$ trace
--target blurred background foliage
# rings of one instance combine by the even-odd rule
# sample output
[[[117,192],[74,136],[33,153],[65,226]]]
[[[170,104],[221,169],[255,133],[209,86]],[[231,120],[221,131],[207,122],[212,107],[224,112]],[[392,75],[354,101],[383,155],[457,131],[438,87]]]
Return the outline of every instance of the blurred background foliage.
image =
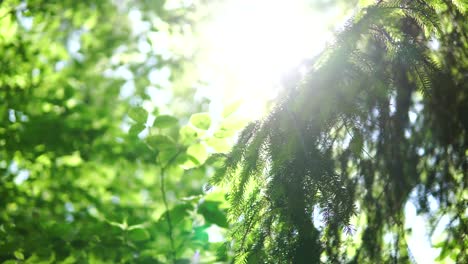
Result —
[[[214,120],[206,113],[208,98],[193,98],[198,84],[193,57],[197,48],[192,26],[193,21],[205,15],[198,10],[203,3],[175,1],[29,1],[0,0],[0,182],[0,262],[56,263],[166,263],[170,261],[188,263],[192,257],[204,260],[215,260],[217,242],[210,243],[206,230],[212,226],[227,228],[223,194],[213,192],[205,196],[202,188],[216,164],[207,162],[208,153],[229,149],[229,139],[240,126],[234,122],[229,124]]]
[[[226,263],[232,260],[234,242],[224,235],[231,226],[226,215],[229,207],[223,188],[213,188],[207,181],[224,165],[215,153],[228,153],[238,133],[253,114],[251,106],[244,107],[244,115],[239,115],[239,104],[234,102],[240,94],[254,92],[251,86],[232,93],[243,83],[229,76],[218,77],[227,65],[214,63],[214,71],[207,75],[200,71],[213,65],[204,62],[210,46],[203,38],[203,26],[213,19],[224,1],[198,0],[102,0],[96,1],[0,0],[0,263]],[[441,207],[430,220],[434,228],[441,217],[449,212],[453,216],[462,215],[466,203],[454,202],[453,194],[466,199],[466,190],[455,194],[440,191],[450,187],[436,185],[442,175],[455,175],[451,184],[466,182],[466,171],[456,170],[448,160],[459,157],[430,144],[432,136],[415,133],[414,141],[425,142],[428,156],[420,161],[420,166],[427,166],[425,185],[418,185],[422,193],[443,196]],[[466,24],[458,11],[446,10],[447,16],[434,59],[453,71],[457,83],[466,83]],[[304,2],[316,12],[332,12],[332,19],[323,22],[328,31],[337,30],[335,25],[373,1],[320,0]],[[441,261],[454,257],[449,253],[466,250],[466,235],[464,243],[459,237],[449,237]],[[455,111],[462,117],[462,100],[458,106],[434,118],[450,120],[458,124],[461,119],[446,117]],[[454,233],[466,234],[466,222],[452,220]],[[436,131],[450,142],[452,125]],[[232,91],[218,97],[214,92],[221,86],[229,86]],[[428,201],[421,198],[420,212],[430,212]],[[441,98],[448,106],[457,92]],[[454,173],[440,175],[440,167]],[[455,1],[461,8],[466,8],[462,1]],[[367,225],[356,220],[356,225]]]

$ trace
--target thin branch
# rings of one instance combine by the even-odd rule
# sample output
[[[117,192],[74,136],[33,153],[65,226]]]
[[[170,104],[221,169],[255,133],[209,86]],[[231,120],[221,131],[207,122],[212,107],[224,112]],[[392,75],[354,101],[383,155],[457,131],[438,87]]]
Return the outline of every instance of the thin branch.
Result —
[[[184,149],[180,149],[168,162],[165,166],[161,168],[160,178],[160,182],[161,184],[160,189],[166,213],[166,218],[169,230],[169,236],[171,248],[171,254],[172,262],[175,264],[176,262],[176,253],[174,237],[173,232],[173,226],[170,214],[169,206],[167,200],[167,195],[165,187],[165,173],[167,168],[174,162],[177,157],[183,150]]]
[[[176,259],[175,244],[173,234],[173,228],[170,213],[168,204],[166,196],[165,183],[165,168],[167,167],[162,167],[164,168],[161,168],[160,180],[161,184],[160,189],[162,196],[163,202],[166,212],[166,217],[169,230],[169,236],[171,247],[171,255],[173,263],[176,263]]]

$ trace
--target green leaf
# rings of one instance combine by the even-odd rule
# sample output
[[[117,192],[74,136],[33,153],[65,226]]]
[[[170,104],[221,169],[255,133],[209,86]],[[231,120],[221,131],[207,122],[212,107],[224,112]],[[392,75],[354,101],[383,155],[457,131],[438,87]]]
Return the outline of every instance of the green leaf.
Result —
[[[129,110],[128,115],[130,118],[139,123],[145,123],[147,120],[148,114],[146,110],[141,107],[134,107]]]
[[[137,241],[142,241],[147,240],[150,238],[150,234],[146,229],[139,227],[140,228],[135,228],[131,230],[129,230],[128,235],[130,240]]]
[[[176,162],[180,164],[184,164],[188,162],[191,162],[196,165],[200,165],[199,161],[195,158],[193,156],[189,155],[186,153],[182,153],[177,157]]]
[[[178,124],[178,119],[172,116],[168,115],[159,115],[154,122],[153,126],[160,128],[164,128],[171,127],[177,124]]]
[[[206,141],[207,145],[211,147],[216,151],[219,152],[224,152],[222,153],[228,152],[231,148],[231,147],[225,139],[217,138],[211,138],[207,140]]]
[[[198,208],[198,213],[200,213],[204,217],[206,221],[210,223],[215,224],[221,227],[226,228],[228,227],[228,223],[225,212],[221,209],[220,210],[219,206],[222,202],[212,201],[204,201]]]
[[[176,225],[181,222],[184,218],[186,218],[190,217],[190,211],[192,211],[194,207],[191,203],[182,203],[184,204],[179,204],[170,210],[169,211],[170,216],[172,224]],[[167,210],[161,217],[159,221],[163,222],[164,223],[166,222],[167,214]]]
[[[157,150],[163,150],[174,149],[176,148],[176,144],[168,137],[163,135],[152,135],[146,138],[146,142],[152,149]]]
[[[218,138],[226,138],[234,136],[236,134],[236,130],[230,130],[224,129],[220,129],[220,130],[214,133],[214,136]]]
[[[207,246],[209,242],[209,236],[206,230],[210,225],[204,225],[202,226],[194,227],[192,231],[191,243],[191,247],[195,249],[201,247]]]
[[[77,261],[75,257],[76,256],[71,255],[69,256],[60,263],[65,264],[73,264],[77,262]]]
[[[190,119],[190,123],[194,125],[196,127],[200,129],[205,130],[209,129],[209,128],[211,124],[211,118],[209,114],[207,113],[195,113],[197,114],[193,114]]]
[[[189,144],[196,140],[199,136],[199,134],[197,130],[190,126],[185,126],[181,128],[179,132],[181,142],[185,144]]]
[[[19,260],[24,260],[24,256],[22,252],[17,250],[17,251],[14,252],[14,256]]]
[[[245,127],[248,122],[244,119],[238,118],[229,118],[224,121],[221,126],[221,130],[232,130],[236,131],[241,129]]]
[[[76,151],[70,155],[60,156],[62,157],[57,158],[57,164],[61,166],[77,167],[83,163],[83,159],[81,157],[80,153],[77,151]]]
[[[170,149],[166,149],[160,152],[158,157],[159,161],[162,165],[166,165],[170,162],[175,158],[175,162],[179,163],[177,158],[176,157],[177,153],[178,155],[178,149],[176,148],[168,148]],[[172,165],[174,165],[173,163]]]
[[[201,144],[200,143],[190,146],[187,150],[187,154],[197,159],[197,161],[201,164],[203,164],[206,160],[208,158],[208,154],[205,147]]]
[[[132,136],[136,136],[143,131],[146,127],[146,126],[140,123],[137,123],[133,124],[130,128],[128,133]]]

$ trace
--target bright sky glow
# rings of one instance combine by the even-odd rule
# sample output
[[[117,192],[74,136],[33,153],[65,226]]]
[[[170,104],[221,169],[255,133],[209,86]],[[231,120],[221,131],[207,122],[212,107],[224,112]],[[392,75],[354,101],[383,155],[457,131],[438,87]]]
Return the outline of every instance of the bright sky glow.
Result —
[[[314,13],[305,0],[272,1],[264,0],[234,0],[227,3],[208,26],[205,32],[210,52],[206,56],[210,64],[208,73],[210,81],[214,80],[213,87],[221,98],[225,100],[242,100],[250,118],[257,118],[262,115],[265,102],[275,96],[281,76],[296,66],[304,59],[312,57],[320,52],[325,47],[327,40],[333,35],[327,29],[332,17],[331,13],[320,14]],[[214,91],[210,91],[211,96]]]

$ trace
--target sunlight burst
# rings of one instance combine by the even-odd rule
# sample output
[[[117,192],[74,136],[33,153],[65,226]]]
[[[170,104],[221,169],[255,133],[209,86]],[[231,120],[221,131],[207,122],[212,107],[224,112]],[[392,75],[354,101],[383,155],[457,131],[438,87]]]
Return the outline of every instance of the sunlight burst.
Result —
[[[311,58],[322,50],[331,34],[328,28],[333,14],[314,11],[304,0],[290,1],[243,0],[236,0],[228,3],[209,26],[208,35],[208,42],[211,47],[208,59],[216,72],[211,74],[218,76],[217,81],[214,86],[218,93],[222,93],[223,100],[239,99],[244,102],[244,107],[253,118],[261,116],[265,102],[274,97],[278,91],[280,78],[301,63],[304,59]]]

